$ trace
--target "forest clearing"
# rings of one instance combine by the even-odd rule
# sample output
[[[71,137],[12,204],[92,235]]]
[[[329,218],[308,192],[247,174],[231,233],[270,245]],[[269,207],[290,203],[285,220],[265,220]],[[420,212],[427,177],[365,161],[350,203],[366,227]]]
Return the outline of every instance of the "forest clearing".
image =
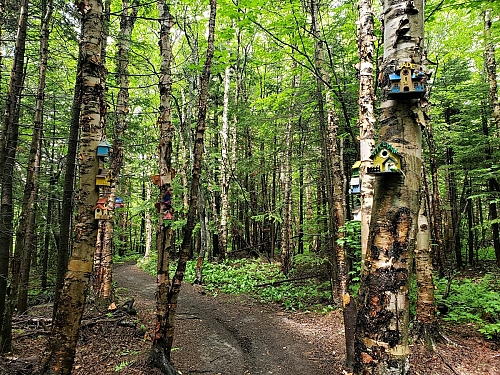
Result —
[[[500,313],[500,103],[498,98],[500,23],[500,1],[485,0],[290,0],[282,1],[260,0],[0,0],[0,370],[9,374],[61,375],[105,373],[177,375],[181,373],[390,375],[495,374],[499,369]]]

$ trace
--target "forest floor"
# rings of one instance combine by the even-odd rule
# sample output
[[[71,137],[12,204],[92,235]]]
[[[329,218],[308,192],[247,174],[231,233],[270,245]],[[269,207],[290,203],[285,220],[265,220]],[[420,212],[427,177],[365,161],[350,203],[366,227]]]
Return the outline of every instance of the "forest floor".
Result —
[[[277,306],[260,304],[243,296],[209,295],[200,286],[183,283],[179,300],[172,360],[177,369],[184,374],[241,375],[250,374],[313,375],[338,375],[347,374],[343,366],[345,352],[342,319],[342,315],[338,310],[327,314],[290,312]],[[134,297],[137,314],[129,316],[123,313],[99,312],[95,307],[86,309],[82,323],[81,337],[78,345],[73,375],[110,374],[133,375],[156,375],[160,373],[148,367],[147,360],[155,319],[155,279],[131,264],[117,266],[113,275],[116,286],[116,297],[120,304]],[[470,326],[442,325],[443,332],[449,340],[450,344],[439,344],[436,352],[429,352],[420,344],[411,345],[411,374],[419,375],[500,375],[500,343],[486,341]],[[44,326],[50,317],[51,305],[39,305],[31,308],[28,314],[15,320],[14,352],[0,358],[0,375],[26,375],[33,374],[44,351],[48,336]]]

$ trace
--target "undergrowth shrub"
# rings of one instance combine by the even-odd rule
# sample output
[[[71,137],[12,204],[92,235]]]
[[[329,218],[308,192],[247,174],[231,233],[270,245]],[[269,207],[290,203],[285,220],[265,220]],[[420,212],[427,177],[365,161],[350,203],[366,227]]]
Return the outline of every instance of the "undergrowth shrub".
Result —
[[[203,262],[203,282],[205,289],[215,295],[220,292],[237,295],[244,293],[264,303],[271,302],[280,304],[288,309],[298,309],[303,310],[312,309],[327,310],[332,309],[329,305],[330,288],[329,281],[318,282],[316,278],[307,279],[296,282],[286,282],[276,285],[270,285],[274,282],[287,280],[281,273],[279,264],[264,262],[258,259],[241,259],[237,260],[226,260],[221,263],[215,263]],[[150,258],[139,263],[140,267],[152,275],[156,274],[156,267],[157,257],[155,253]],[[184,281],[193,283],[195,279],[196,260],[190,260],[187,264]],[[171,276],[174,274],[177,262],[173,261],[170,265]],[[300,257],[301,264],[312,261],[309,257]],[[268,284],[263,286],[260,284]]]
[[[483,334],[490,339],[500,339],[500,284],[495,275],[491,273],[486,273],[483,278],[473,279],[469,278],[455,279],[451,283],[449,296],[443,301],[443,296],[446,289],[447,281],[446,279],[437,280],[436,304],[440,305],[446,305],[449,311],[443,316],[443,320],[451,322],[462,323],[471,323]]]

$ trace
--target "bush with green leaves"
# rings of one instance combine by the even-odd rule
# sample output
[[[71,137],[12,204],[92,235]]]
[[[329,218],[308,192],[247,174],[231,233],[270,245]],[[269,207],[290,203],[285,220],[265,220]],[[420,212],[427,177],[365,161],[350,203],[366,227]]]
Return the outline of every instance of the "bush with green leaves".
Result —
[[[500,339],[500,282],[495,275],[491,273],[487,273],[481,278],[474,279],[470,278],[466,278],[454,279],[451,284],[449,296],[443,301],[443,296],[447,283],[446,279],[437,280],[437,284],[436,303],[448,306],[448,312],[443,316],[443,320],[458,323],[471,323],[483,334],[490,339]]]

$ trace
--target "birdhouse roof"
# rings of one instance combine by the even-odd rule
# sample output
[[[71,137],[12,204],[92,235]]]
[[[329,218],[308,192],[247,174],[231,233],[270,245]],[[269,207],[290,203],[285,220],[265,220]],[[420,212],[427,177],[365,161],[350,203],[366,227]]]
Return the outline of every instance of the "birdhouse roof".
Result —
[[[371,156],[372,158],[379,152],[384,148],[390,151],[392,154],[400,156],[399,155],[399,151],[394,147],[388,143],[386,142],[381,142],[380,144],[376,146],[374,150],[372,151]]]
[[[391,74],[389,74],[389,79],[392,81],[397,81],[401,80],[401,79],[400,75],[393,73]]]
[[[105,169],[103,169],[100,174],[99,174],[95,177],[100,178],[106,178],[108,174],[109,171]]]
[[[110,148],[112,147],[110,143],[105,139],[103,139],[98,145],[98,147],[105,147]]]
[[[361,161],[359,160],[357,161],[353,164],[352,169],[359,169],[361,165]]]
[[[100,203],[98,203],[94,208],[94,210],[98,209],[103,210],[107,210],[107,207],[104,207],[106,206]]]

